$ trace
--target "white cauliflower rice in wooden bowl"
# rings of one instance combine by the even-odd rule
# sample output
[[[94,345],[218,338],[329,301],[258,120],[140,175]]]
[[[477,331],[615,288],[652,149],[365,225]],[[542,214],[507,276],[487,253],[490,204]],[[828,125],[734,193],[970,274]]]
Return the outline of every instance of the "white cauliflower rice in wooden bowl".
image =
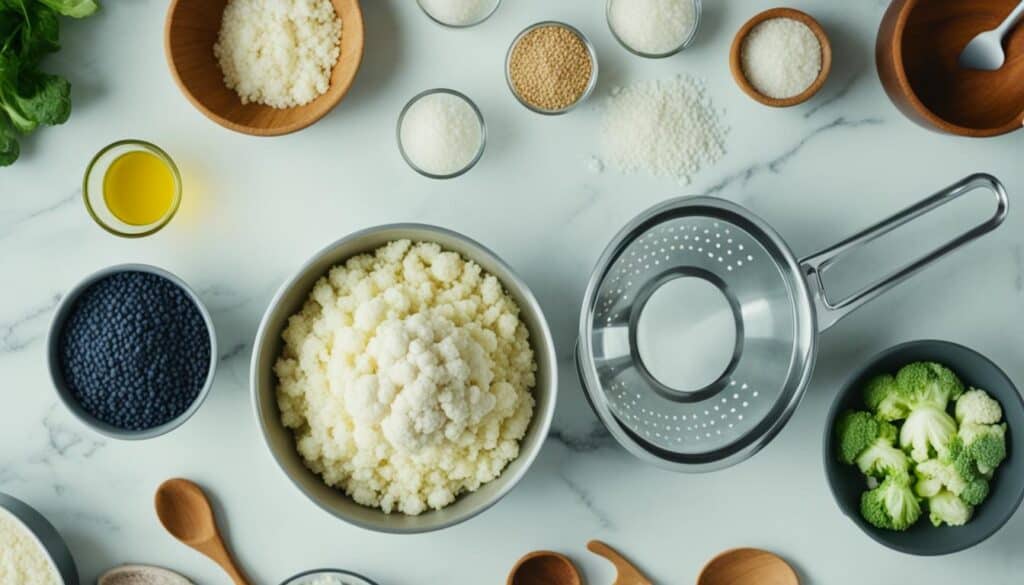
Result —
[[[322,250],[279,290],[260,324],[252,360],[251,381],[256,414],[269,449],[287,476],[317,505],[336,516],[361,527],[389,533],[417,533],[440,529],[465,521],[496,503],[521,479],[545,442],[555,407],[557,366],[551,334],[540,306],[524,283],[488,249],[456,233],[425,224],[395,224],[368,229],[348,236]]]

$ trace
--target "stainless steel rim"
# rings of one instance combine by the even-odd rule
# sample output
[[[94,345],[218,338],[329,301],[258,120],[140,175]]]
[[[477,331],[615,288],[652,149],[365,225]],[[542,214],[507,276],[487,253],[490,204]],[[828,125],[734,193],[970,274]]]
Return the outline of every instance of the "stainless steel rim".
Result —
[[[599,71],[596,49],[587,37],[578,29],[564,22],[551,20],[539,22],[529,26],[520,32],[514,39],[507,50],[505,64],[505,75],[508,88],[519,103],[531,111],[539,114],[552,116],[565,114],[575,109],[589,98],[596,87]],[[511,77],[511,59],[514,49],[523,37],[534,30],[548,26],[557,26],[566,28],[578,36],[587,49],[591,59],[592,67],[591,77],[585,90],[577,101],[561,110],[547,110],[535,107],[522,98],[516,90]]]
[[[612,5],[616,0],[607,0],[606,5],[606,19],[610,31],[612,35],[621,46],[629,52],[640,57],[651,59],[660,59],[673,56],[681,52],[690,46],[695,39],[701,22],[702,8],[702,0],[692,0],[695,10],[695,20],[691,32],[679,46],[667,52],[657,54],[647,53],[634,49],[629,45],[619,36],[611,22],[611,9]]]
[[[770,442],[786,424],[798,405],[813,371],[817,344],[816,316],[808,287],[802,277],[800,265],[784,240],[765,222],[745,209],[727,201],[711,197],[682,197],[662,203],[637,216],[618,232],[603,252],[588,284],[581,309],[578,336],[577,367],[588,399],[600,419],[617,441],[631,453],[643,460],[673,471],[694,472],[707,472],[731,466],[752,456]],[[778,253],[777,258],[781,260],[780,270],[786,270],[793,298],[797,300],[795,307],[799,328],[795,345],[801,351],[793,357],[801,365],[799,377],[789,382],[781,400],[776,403],[770,416],[736,442],[723,456],[692,457],[669,452],[647,444],[621,424],[606,403],[594,360],[591,340],[594,306],[599,288],[611,264],[634,233],[660,215],[675,209],[701,206],[720,209],[736,215],[749,222],[766,237]]]
[[[455,90],[446,88],[434,88],[419,93],[409,100],[400,112],[396,127],[396,139],[399,151],[403,159],[414,171],[428,178],[443,180],[456,178],[465,174],[477,164],[483,156],[487,143],[487,130],[483,114],[474,101],[464,94]],[[464,167],[456,172],[444,175],[433,174],[418,167],[409,157],[404,148],[401,138],[401,132],[404,119],[410,108],[423,97],[441,93],[453,95],[467,102],[476,115],[480,125],[481,135],[481,144],[474,158]]]
[[[462,29],[471,28],[481,24],[491,18],[501,5],[503,0],[495,0],[494,6],[486,15],[474,22],[466,24],[453,24],[442,21],[437,18],[426,9],[421,0],[417,0],[417,4],[425,15],[433,22],[445,28],[454,29]]]
[[[352,233],[324,247],[303,264],[277,291],[260,321],[250,364],[250,389],[257,424],[271,458],[296,489],[322,510],[343,521],[371,531],[395,534],[415,534],[441,530],[469,520],[488,510],[500,501],[522,480],[537,457],[544,443],[543,437],[534,449],[521,452],[515,461],[523,461],[521,469],[513,475],[509,475],[498,493],[490,500],[470,511],[447,521],[419,529],[403,529],[366,523],[339,513],[327,506],[311,493],[294,477],[289,473],[284,463],[272,447],[266,423],[261,414],[262,400],[259,387],[260,365],[260,348],[267,342],[268,336],[280,334],[268,330],[275,308],[302,276],[324,256],[329,254],[337,247],[383,231],[398,230],[410,230],[442,235],[459,241],[502,268],[506,272],[500,279],[505,289],[509,289],[509,283],[515,284],[526,304],[519,309],[534,314],[539,325],[538,331],[531,330],[530,334],[541,338],[531,343],[536,353],[544,352],[550,367],[550,408],[541,412],[535,411],[531,425],[538,425],[535,432],[546,437],[552,423],[557,397],[558,370],[553,340],[547,320],[539,303],[527,285],[499,256],[478,242],[457,232],[429,224],[397,223],[371,227]],[[504,479],[509,471],[507,467],[494,482]]]
[[[152,265],[130,263],[106,267],[89,275],[76,285],[62,298],[55,311],[47,335],[47,366],[52,383],[60,400],[75,418],[96,432],[113,439],[132,441],[151,439],[171,432],[185,423],[201,408],[212,388],[219,359],[216,332],[211,315],[199,297],[183,280],[168,271]],[[64,324],[70,311],[81,294],[93,284],[111,275],[122,272],[145,272],[165,278],[181,289],[194,304],[201,315],[209,333],[210,347],[210,364],[205,384],[190,407],[178,417],[160,426],[142,431],[133,431],[116,428],[95,418],[84,410],[71,395],[60,372],[59,341]]]

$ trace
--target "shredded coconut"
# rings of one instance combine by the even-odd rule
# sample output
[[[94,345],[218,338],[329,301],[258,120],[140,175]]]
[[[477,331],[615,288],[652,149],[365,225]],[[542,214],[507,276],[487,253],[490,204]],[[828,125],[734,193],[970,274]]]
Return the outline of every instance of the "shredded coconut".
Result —
[[[726,154],[725,139],[728,132],[701,83],[689,76],[679,76],[666,80],[645,81],[615,90],[607,100],[603,117],[601,137],[602,157],[612,168],[624,173],[646,172],[655,176],[673,178],[684,184],[689,184],[693,176],[704,167],[715,163]]]
[[[495,8],[497,0],[419,0],[421,7],[435,19],[443,23],[454,26],[468,26],[478,23],[488,16]]]
[[[819,75],[822,67],[822,47],[815,33],[804,23],[788,18],[774,18],[761,23],[752,29],[743,43],[741,55],[742,66],[745,77],[758,92],[770,98],[783,99],[799,95],[812,85]]]
[[[259,103],[276,108],[287,108],[307,104],[329,89],[331,72],[339,57],[342,23],[330,0],[231,0],[225,8],[218,40],[214,47],[214,53],[220,64],[226,86],[236,92],[243,103]]]
[[[30,585],[57,585],[59,581],[55,569],[42,548],[31,533],[24,527],[20,521],[4,509],[0,507],[0,583],[5,584]]]
[[[637,52],[653,55],[659,55],[671,52],[679,48],[690,36],[696,23],[697,15],[694,0],[613,0],[609,10],[609,19],[610,25],[617,37],[625,44]]]
[[[420,98],[410,106],[402,120],[400,139],[403,151],[415,167],[430,174],[441,176],[451,175],[465,169],[476,157],[482,145],[483,135],[480,120],[476,112],[466,100],[456,95],[442,92],[430,94]]]

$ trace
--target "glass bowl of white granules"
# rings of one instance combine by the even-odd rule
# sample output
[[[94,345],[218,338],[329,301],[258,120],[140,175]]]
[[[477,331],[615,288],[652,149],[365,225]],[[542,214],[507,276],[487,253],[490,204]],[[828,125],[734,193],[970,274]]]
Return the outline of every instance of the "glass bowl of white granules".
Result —
[[[606,16],[609,28],[616,40],[628,51],[640,57],[655,59],[670,57],[682,51],[693,43],[699,28],[702,10],[702,0],[606,0]]]
[[[428,18],[442,26],[450,28],[469,28],[480,24],[489,19],[497,10],[501,4],[501,0],[417,0],[417,3]]]
[[[475,166],[483,156],[486,144],[486,126],[481,111],[469,97],[455,90],[444,88],[436,88],[419,93],[408,102],[400,113],[397,126],[397,140],[401,156],[412,169],[424,176],[435,179],[451,179],[463,175]]]
[[[377,585],[375,582],[361,575],[348,571],[336,569],[318,569],[297,574],[283,581],[281,585]]]

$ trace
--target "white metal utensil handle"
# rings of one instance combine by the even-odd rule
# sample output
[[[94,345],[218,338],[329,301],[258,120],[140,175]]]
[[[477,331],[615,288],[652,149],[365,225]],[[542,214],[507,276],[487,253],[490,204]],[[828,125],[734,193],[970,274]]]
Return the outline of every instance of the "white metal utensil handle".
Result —
[[[907,279],[935,261],[973,240],[997,228],[1006,218],[1008,211],[1008,198],[1005,189],[1000,181],[991,175],[980,173],[968,177],[841,242],[827,249],[804,259],[800,263],[810,290],[817,313],[819,331],[825,331],[846,315]],[[823,279],[824,272],[845,254],[876,239],[921,216],[966,194],[979,189],[987,189],[995,195],[997,207],[993,216],[913,262],[848,296],[834,301],[829,298]]]

